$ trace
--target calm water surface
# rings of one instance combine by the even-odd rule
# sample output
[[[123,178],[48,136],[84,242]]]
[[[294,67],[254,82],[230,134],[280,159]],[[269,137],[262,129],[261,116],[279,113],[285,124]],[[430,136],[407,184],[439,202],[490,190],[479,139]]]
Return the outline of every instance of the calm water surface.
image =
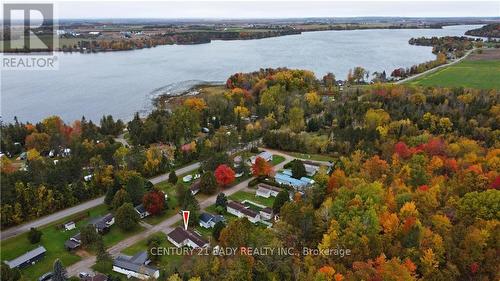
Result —
[[[448,26],[443,29],[387,30],[365,30],[309,32],[297,35],[246,41],[214,41],[210,44],[161,46],[150,49],[131,51],[90,54],[59,54],[59,71],[3,71],[1,81],[1,114],[4,122],[11,122],[15,115],[22,121],[36,122],[50,115],[58,115],[68,122],[84,117],[98,121],[103,114],[109,114],[122,119],[130,119],[137,110],[143,112],[151,109],[151,98],[162,90],[173,91],[191,86],[195,81],[225,81],[232,73],[256,71],[260,68],[277,67],[302,68],[312,70],[319,77],[331,71],[339,78],[345,78],[349,70],[356,66],[362,66],[371,72],[385,70],[389,74],[395,67],[406,67],[436,58],[431,52],[431,47],[412,46],[407,43],[411,37],[430,36],[461,36],[468,30],[479,26]]]

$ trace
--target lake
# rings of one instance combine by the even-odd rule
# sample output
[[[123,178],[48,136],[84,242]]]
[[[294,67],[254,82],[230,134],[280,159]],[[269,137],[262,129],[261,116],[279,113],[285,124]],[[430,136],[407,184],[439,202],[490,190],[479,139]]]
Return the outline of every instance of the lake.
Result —
[[[372,72],[385,70],[388,75],[397,67],[405,67],[435,59],[430,47],[408,45],[408,41],[411,37],[430,36],[462,36],[467,30],[479,27],[474,25],[447,26],[442,29],[417,29],[330,31],[312,32],[281,37],[242,41],[214,41],[208,44],[194,45],[170,45],[140,50],[91,54],[58,54],[59,70],[51,71],[3,71],[1,79],[1,114],[4,122],[11,122],[15,115],[22,121],[36,122],[50,115],[59,115],[67,122],[71,122],[84,116],[97,122],[104,114],[111,114],[115,117],[129,120],[135,112],[146,112],[151,109],[151,100],[154,95],[164,92],[172,92],[187,88],[200,81],[225,81],[232,73],[256,71],[260,68],[277,67],[299,68],[313,70],[319,79],[328,72],[334,73],[338,78],[345,79],[349,70],[359,65]]]

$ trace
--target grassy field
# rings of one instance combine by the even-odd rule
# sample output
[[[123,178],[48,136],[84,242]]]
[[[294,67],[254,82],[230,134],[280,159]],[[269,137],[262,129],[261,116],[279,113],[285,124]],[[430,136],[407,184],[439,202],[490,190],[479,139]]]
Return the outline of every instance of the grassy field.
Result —
[[[164,213],[160,215],[154,216],[150,216],[144,219],[144,221],[150,224],[154,225],[159,223],[169,217],[175,214],[179,211],[179,205],[177,199],[175,187],[166,181],[159,183],[155,186],[164,192],[168,195],[168,198],[166,202],[168,207],[168,209],[164,211]]]
[[[500,60],[464,60],[448,67],[445,67],[436,71],[407,82],[407,83],[412,85],[429,86],[452,87],[459,87],[485,89],[495,89],[500,90]]]
[[[314,154],[310,154],[294,152],[285,152],[288,154],[294,157],[307,160],[323,161],[327,162],[328,161],[333,161],[334,159],[333,157],[326,155]]]
[[[231,200],[232,200],[240,202],[244,200],[249,200],[256,203],[270,207],[272,207],[272,206],[274,202],[274,197],[266,198],[257,196],[253,193],[243,191],[239,191],[227,197]]]
[[[171,255],[162,255],[159,262],[157,266],[161,268],[172,269],[179,266],[182,261],[182,255]],[[147,240],[149,239],[145,239],[123,250],[122,253],[126,255],[133,255],[141,251],[148,251]],[[168,241],[165,233],[161,232],[156,233],[151,235],[160,235],[164,237],[164,241],[160,247],[176,247]]]
[[[275,166],[283,162],[284,160],[285,162],[285,158],[283,156],[279,155],[273,155],[272,158],[271,163],[274,167]]]
[[[40,262],[21,270],[22,274],[27,277],[37,278],[52,269],[53,263],[56,258],[59,258],[65,266],[67,266],[79,261],[80,257],[67,251],[64,247],[64,242],[70,237],[78,232],[78,230],[64,231],[57,228],[57,225],[74,219],[80,216],[81,213],[63,219],[38,229],[43,233],[40,244],[31,244],[28,240],[27,233],[2,241],[1,242],[2,255],[1,260],[10,260],[19,256],[41,245],[45,247],[47,251],[46,255]],[[101,205],[84,212],[83,213],[88,213],[89,217],[93,217],[107,213],[107,206]],[[76,223],[78,227],[83,226],[87,221],[86,219]],[[111,240],[115,240],[117,236],[112,234]]]

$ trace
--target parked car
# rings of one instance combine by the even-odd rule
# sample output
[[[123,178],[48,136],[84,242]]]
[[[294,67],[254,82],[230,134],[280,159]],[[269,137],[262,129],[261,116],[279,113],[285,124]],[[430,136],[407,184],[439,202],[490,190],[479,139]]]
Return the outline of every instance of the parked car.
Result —
[[[47,281],[52,280],[53,272],[48,272],[42,275],[42,276],[37,279],[40,281]]]
[[[79,275],[80,278],[85,278],[90,277],[90,274],[85,272],[80,272]]]

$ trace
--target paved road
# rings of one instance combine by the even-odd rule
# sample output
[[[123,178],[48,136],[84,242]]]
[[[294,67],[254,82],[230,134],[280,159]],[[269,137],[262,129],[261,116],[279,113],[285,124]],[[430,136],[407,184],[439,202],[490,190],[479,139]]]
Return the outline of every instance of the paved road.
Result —
[[[64,218],[70,215],[79,213],[88,209],[92,208],[104,203],[104,196],[86,202],[76,206],[66,209],[57,212],[30,222],[3,230],[0,234],[2,240],[21,234],[28,231],[33,227],[40,227],[42,226]]]
[[[104,203],[104,196],[97,198],[75,206],[65,209],[44,217],[35,220],[27,223],[9,228],[0,232],[1,241],[2,240],[19,235],[28,231],[33,227],[40,227],[48,224],[62,219],[68,216],[76,214],[97,206]],[[176,174],[179,175],[198,169],[201,163],[197,162],[190,165],[180,168],[176,170]],[[149,180],[154,184],[164,181],[168,179],[168,173],[157,176]]]
[[[423,72],[404,79],[398,81],[394,84],[399,84],[413,80],[419,77],[436,71],[442,68],[447,67],[451,65],[455,64],[463,60],[464,59],[475,50],[475,48],[473,49],[468,51],[465,55],[460,58],[455,60],[452,62],[442,65],[436,67]]]
[[[174,229],[175,224],[183,218],[179,215],[175,215],[166,219],[160,223],[133,236],[119,242],[108,249],[108,252],[115,257],[124,249],[145,239],[152,234],[161,231],[167,234]],[[68,267],[67,266],[68,275],[72,276],[76,275],[80,272],[91,272],[91,266],[94,265],[96,261],[95,256],[91,256],[83,259],[80,261]],[[246,188],[247,188],[248,184],[251,179],[248,179],[240,183],[223,191],[228,196]],[[295,158],[279,151],[265,149],[273,154],[277,154],[285,157],[285,161],[275,166],[275,171],[283,168],[284,164],[294,159]],[[202,210],[216,203],[217,194],[215,194],[199,202],[200,208]]]

